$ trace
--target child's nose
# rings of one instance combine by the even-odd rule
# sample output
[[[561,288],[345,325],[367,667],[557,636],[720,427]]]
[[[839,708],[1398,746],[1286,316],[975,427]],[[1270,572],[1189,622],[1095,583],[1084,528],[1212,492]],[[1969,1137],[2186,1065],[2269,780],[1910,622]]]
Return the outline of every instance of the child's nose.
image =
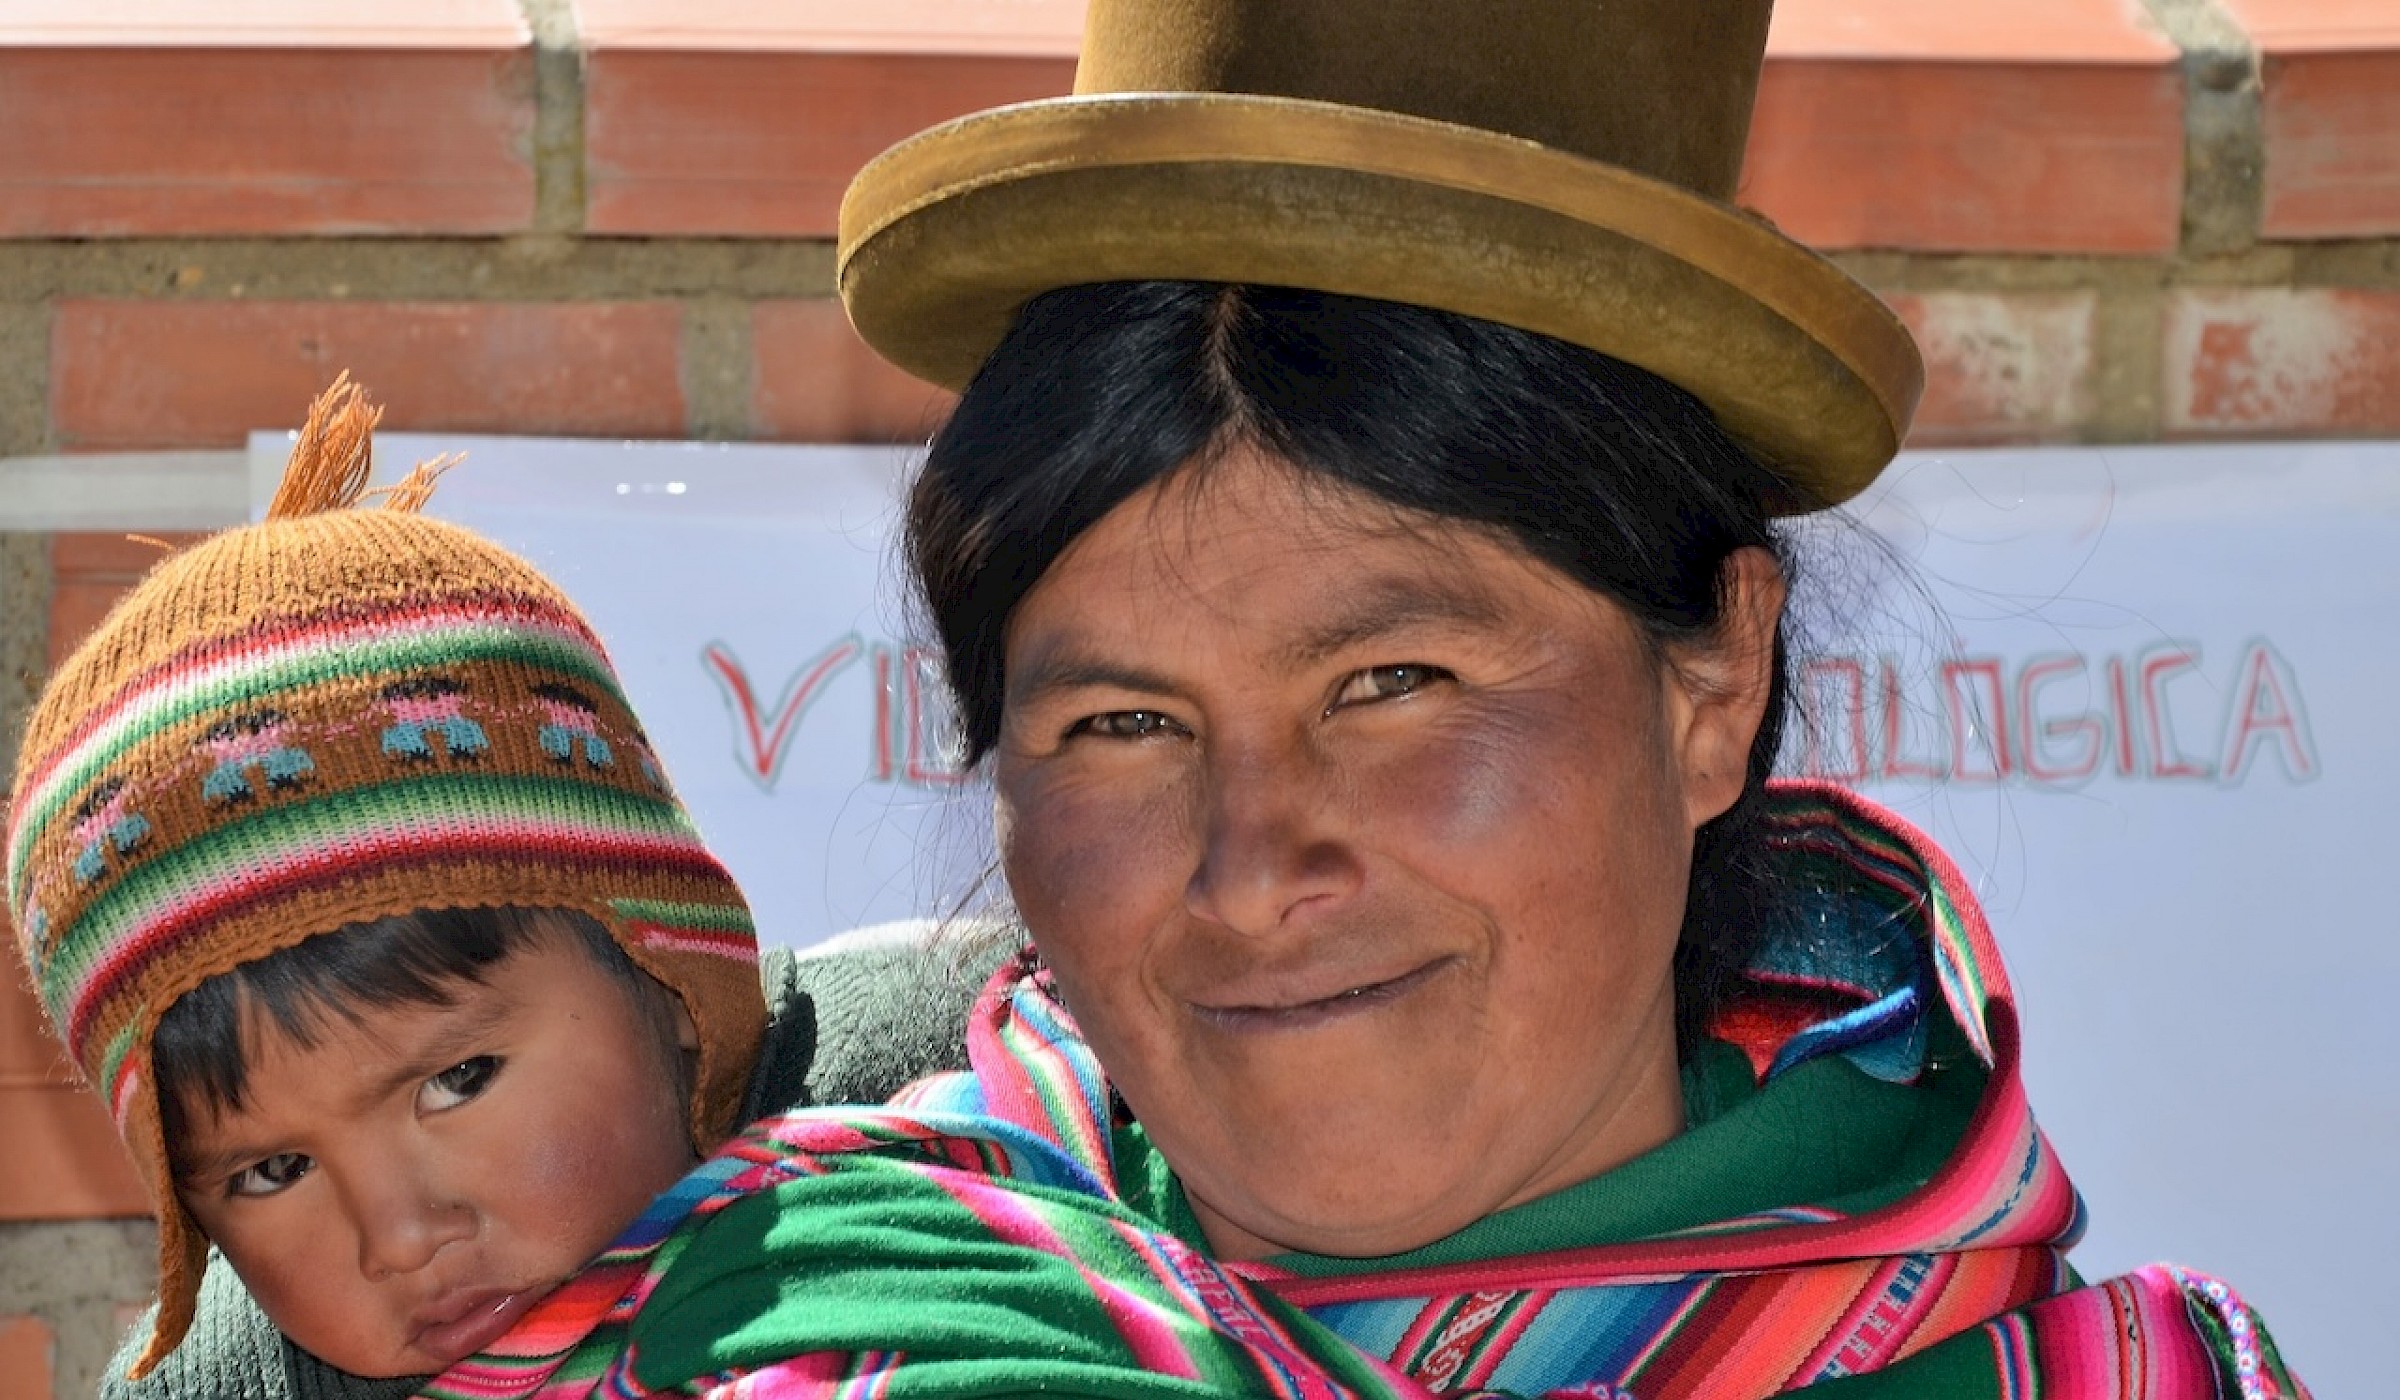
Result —
[[[446,1245],[472,1237],[475,1218],[473,1209],[423,1180],[394,1173],[394,1180],[368,1184],[353,1192],[360,1251],[359,1265],[362,1275],[373,1282],[426,1268]]]

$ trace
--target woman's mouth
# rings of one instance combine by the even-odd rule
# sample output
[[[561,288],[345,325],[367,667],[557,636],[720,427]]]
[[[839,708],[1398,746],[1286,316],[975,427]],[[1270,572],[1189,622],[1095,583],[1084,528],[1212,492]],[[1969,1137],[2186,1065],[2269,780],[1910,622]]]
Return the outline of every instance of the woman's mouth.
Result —
[[[1442,956],[1394,977],[1341,988],[1333,994],[1259,1003],[1193,1004],[1199,1018],[1219,1028],[1237,1034],[1256,1034],[1314,1029],[1387,1007],[1413,994],[1454,965],[1456,958]]]
[[[413,1345],[421,1353],[438,1359],[443,1368],[479,1352],[510,1330],[544,1296],[547,1290],[530,1288],[515,1291],[480,1290],[447,1296],[420,1317]]]

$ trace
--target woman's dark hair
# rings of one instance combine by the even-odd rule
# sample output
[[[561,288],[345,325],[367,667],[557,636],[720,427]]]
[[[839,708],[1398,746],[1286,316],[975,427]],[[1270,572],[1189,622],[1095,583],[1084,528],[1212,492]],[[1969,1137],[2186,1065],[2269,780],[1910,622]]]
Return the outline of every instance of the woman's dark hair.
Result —
[[[1655,646],[1707,636],[1720,624],[1730,554],[1754,546],[1789,564],[1773,515],[1798,503],[1791,488],[1735,443],[1696,398],[1646,370],[1542,335],[1435,310],[1303,290],[1178,282],[1092,284],[1048,293],[1027,305],[933,442],[907,507],[908,557],[945,652],[970,762],[987,755],[1001,733],[1005,629],[1014,610],[1072,541],[1137,492],[1186,467],[1202,471],[1230,446],[1252,446],[1314,476],[1418,513],[1487,528],[1629,612]],[[1788,687],[1786,647],[1778,629],[1772,690],[1739,801],[1698,831],[1677,968],[1678,1039],[1688,1056],[1721,998],[1755,951],[1772,892],[1755,825],[1760,793],[1780,747]]]
[[[183,1139],[187,1112],[198,1106],[239,1112],[247,1095],[253,1028],[269,1022],[296,1046],[314,1048],[330,1016],[357,1022],[367,1010],[382,1006],[451,1006],[462,984],[481,983],[502,961],[563,926],[595,964],[635,991],[637,1002],[660,1026],[664,1046],[674,1044],[668,991],[633,964],[606,928],[590,916],[570,910],[487,907],[423,910],[337,928],[210,978],[175,1001],[161,1017],[151,1045],[165,1139],[171,1147]]]

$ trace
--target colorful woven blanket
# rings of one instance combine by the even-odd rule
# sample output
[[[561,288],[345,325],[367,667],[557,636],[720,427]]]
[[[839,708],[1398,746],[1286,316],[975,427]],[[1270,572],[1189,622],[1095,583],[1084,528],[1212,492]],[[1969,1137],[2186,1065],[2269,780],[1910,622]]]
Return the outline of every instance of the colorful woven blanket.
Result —
[[[1108,1085],[1038,973],[1005,969],[968,1030],[973,1072],[923,1081],[882,1110],[807,1110],[760,1122],[659,1201],[610,1251],[485,1354],[454,1367],[424,1393],[449,1399],[673,1394],[727,1397],[986,1396],[1555,1397],[1738,1400],[1804,1391],[1833,1398],[1984,1396],[2076,1400],[2304,1397],[2258,1320],[2222,1282],[2163,1267],[2079,1287],[2063,1256],[2081,1230],[2081,1205],[2028,1111],[2017,1073],[2016,1016],[1987,930],[1947,858],[1902,822],[1839,790],[1789,786],[1777,794],[1774,840],[1804,898],[1756,968],[1759,992],[1723,1028],[1774,1092],[1812,1063],[1902,1084],[1934,1072],[1943,1044],[1962,1046],[1974,1108],[1934,1170],[1864,1207],[1795,1202],[1624,1243],[1444,1260],[1212,1262],[1187,1218],[1133,1178],[1148,1167],[1137,1131],[1111,1121]]]

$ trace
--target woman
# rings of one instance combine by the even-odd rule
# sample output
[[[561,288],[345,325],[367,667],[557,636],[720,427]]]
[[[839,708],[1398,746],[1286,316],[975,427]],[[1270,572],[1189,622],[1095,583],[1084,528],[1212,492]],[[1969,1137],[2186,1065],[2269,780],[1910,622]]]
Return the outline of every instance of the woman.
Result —
[[[995,780],[1006,881],[1044,967],[1009,988],[1017,1003],[1065,1009],[1118,1099],[1111,1142],[1088,1155],[1115,1200],[1429,1389],[1596,1395],[2269,1395],[2298,1388],[2224,1285],[2162,1268],[2087,1287],[2065,1262],[2081,1207],[2023,1103],[2009,990],[1969,891],[1945,858],[1897,820],[1842,792],[1769,783],[1786,697],[1784,514],[1839,503],[1891,458],[1917,391],[1916,359],[1896,321],[1837,271],[1729,207],[1768,6],[1732,4],[1703,31],[1671,4],[1097,3],[1074,98],[970,117],[907,142],[863,173],[844,210],[843,290],[863,335],[906,367],[965,387],[910,500],[910,553],[949,661],[969,749]],[[986,1085],[1017,1071],[979,1055]]]
[[[1290,289],[1151,282],[1062,289],[1030,304],[936,441],[911,505],[911,548],[948,650],[969,746],[996,781],[1006,878],[1050,981],[1124,1105],[1104,1165],[1119,1201],[1433,1391],[1631,1395],[2253,1395],[2296,1392],[2251,1316],[2215,1282],[2162,1269],[2083,1288],[2063,1258],[2081,1229],[2080,1203],[2024,1108],[2006,980],[1963,880],[1913,830],[1840,792],[1768,782],[1786,696],[1777,484],[1690,396],[1652,375],[1563,342],[1438,311]],[[1014,1068],[977,1057],[987,1084]]]

